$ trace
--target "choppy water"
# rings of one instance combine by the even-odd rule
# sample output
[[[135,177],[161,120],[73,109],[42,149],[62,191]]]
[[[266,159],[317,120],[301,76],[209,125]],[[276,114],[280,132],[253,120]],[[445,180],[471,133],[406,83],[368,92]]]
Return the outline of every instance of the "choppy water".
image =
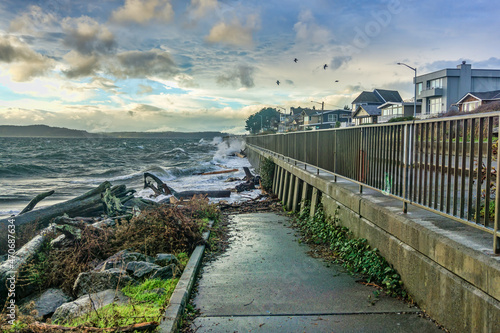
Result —
[[[147,171],[155,174],[176,190],[198,190],[202,189],[219,190],[233,187],[237,184],[223,182],[229,177],[244,177],[242,166],[250,166],[247,159],[227,156],[241,149],[242,143],[238,141],[227,143],[218,138],[211,141],[184,139],[114,139],[0,138],[0,217],[4,217],[18,212],[37,194],[53,189],[56,193],[42,201],[39,206],[48,205],[77,196],[107,180],[114,185],[124,184],[128,187],[137,190],[137,195],[157,201],[163,198],[149,198],[154,193],[149,189],[143,189],[143,173]],[[207,176],[199,176],[193,174],[223,169],[222,166],[229,168],[240,168],[238,173]],[[237,195],[232,195],[231,202],[242,198]],[[245,195],[256,196],[254,192]]]

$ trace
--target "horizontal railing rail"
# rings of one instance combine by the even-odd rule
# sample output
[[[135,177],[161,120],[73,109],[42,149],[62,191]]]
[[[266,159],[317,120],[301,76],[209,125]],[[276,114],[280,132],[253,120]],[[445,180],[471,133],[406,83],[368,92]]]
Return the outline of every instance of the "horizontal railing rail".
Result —
[[[498,154],[498,138],[493,138],[494,129],[499,127],[500,112],[492,112],[465,116],[437,118],[424,120],[311,131],[305,131],[276,134],[248,136],[246,140],[247,144],[266,150],[278,156],[309,166],[352,181],[360,185],[360,192],[365,186],[402,201],[405,214],[409,204],[426,209],[487,232],[493,235],[493,252],[500,253],[499,213],[499,197],[500,180],[497,176]]]

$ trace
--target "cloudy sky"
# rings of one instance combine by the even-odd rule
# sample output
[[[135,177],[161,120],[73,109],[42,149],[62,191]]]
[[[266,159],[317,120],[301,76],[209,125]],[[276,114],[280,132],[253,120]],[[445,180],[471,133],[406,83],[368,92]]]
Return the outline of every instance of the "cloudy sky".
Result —
[[[473,68],[500,68],[500,6],[489,0],[464,1],[460,0],[268,0],[262,1],[194,0],[1,0],[0,5],[0,125],[44,124],[92,131],[194,131],[217,130],[242,134],[246,118],[264,107],[319,106],[310,101],[325,102],[325,110],[350,103],[361,91],[382,88],[399,90],[404,100],[413,97],[412,71],[395,63],[402,62],[417,67],[420,74],[444,68],[453,68],[463,60],[472,63]]]

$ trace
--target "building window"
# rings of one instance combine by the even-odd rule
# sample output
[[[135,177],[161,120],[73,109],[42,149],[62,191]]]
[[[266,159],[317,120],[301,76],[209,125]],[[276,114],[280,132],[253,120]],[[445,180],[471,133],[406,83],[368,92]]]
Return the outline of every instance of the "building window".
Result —
[[[423,89],[423,83],[421,82],[417,84],[417,95],[420,95]]]
[[[443,80],[442,78],[438,78],[440,79],[436,79],[428,81],[427,82],[427,89],[440,88],[442,88]]]
[[[462,110],[463,111],[472,111],[479,107],[480,103],[479,101],[473,101],[471,102],[467,102],[463,103]]]
[[[440,97],[438,98],[431,98],[429,99],[429,103],[428,114],[436,114],[442,112],[442,98]]]
[[[328,114],[328,122],[336,122],[337,120],[337,115],[335,114]]]
[[[392,105],[387,107],[382,110],[382,115],[385,116],[398,115],[402,115],[403,113],[403,109],[402,105]]]

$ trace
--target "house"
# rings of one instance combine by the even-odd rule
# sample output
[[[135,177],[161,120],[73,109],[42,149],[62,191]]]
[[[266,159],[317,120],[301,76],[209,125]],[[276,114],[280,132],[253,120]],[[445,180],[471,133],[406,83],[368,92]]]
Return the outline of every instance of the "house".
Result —
[[[377,123],[378,118],[381,114],[381,110],[377,107],[388,102],[403,102],[403,101],[398,91],[379,89],[374,89],[373,92],[363,91],[352,103],[352,112],[353,110],[352,118],[356,125],[364,124]]]
[[[299,127],[304,127],[300,129],[307,129],[312,128],[313,118],[313,116],[317,113],[317,109],[316,111],[314,107],[313,109],[303,109],[302,114],[301,112],[302,120],[302,124],[299,124]]]
[[[378,118],[381,114],[381,110],[379,109],[377,105],[359,105],[354,112],[352,117],[356,126],[358,125],[369,124],[374,124],[378,123]]]
[[[463,61],[457,68],[445,69],[423,75],[417,76],[415,81],[417,92],[417,100],[422,99],[421,114],[422,118],[433,116],[448,111],[452,105],[456,104],[462,96],[466,96],[467,93],[473,91],[477,93],[482,92],[494,91],[500,89],[500,70],[476,69],[472,69],[472,65]]]
[[[495,102],[500,102],[500,90],[494,90],[496,91],[480,92],[469,92],[456,103],[460,112],[466,112],[474,110],[481,105],[487,104]]]
[[[407,117],[414,116],[414,111],[417,115],[421,113],[421,102],[416,102],[416,113],[415,110],[415,106],[414,102],[387,102],[377,107],[382,111],[377,121],[379,123],[383,123],[388,122],[391,118]]]
[[[335,128],[338,121],[341,127],[346,127],[351,122],[351,118],[352,112],[348,109],[337,109],[335,110],[329,110],[319,111],[312,115],[312,119],[308,126],[314,127],[314,129],[320,129]]]

